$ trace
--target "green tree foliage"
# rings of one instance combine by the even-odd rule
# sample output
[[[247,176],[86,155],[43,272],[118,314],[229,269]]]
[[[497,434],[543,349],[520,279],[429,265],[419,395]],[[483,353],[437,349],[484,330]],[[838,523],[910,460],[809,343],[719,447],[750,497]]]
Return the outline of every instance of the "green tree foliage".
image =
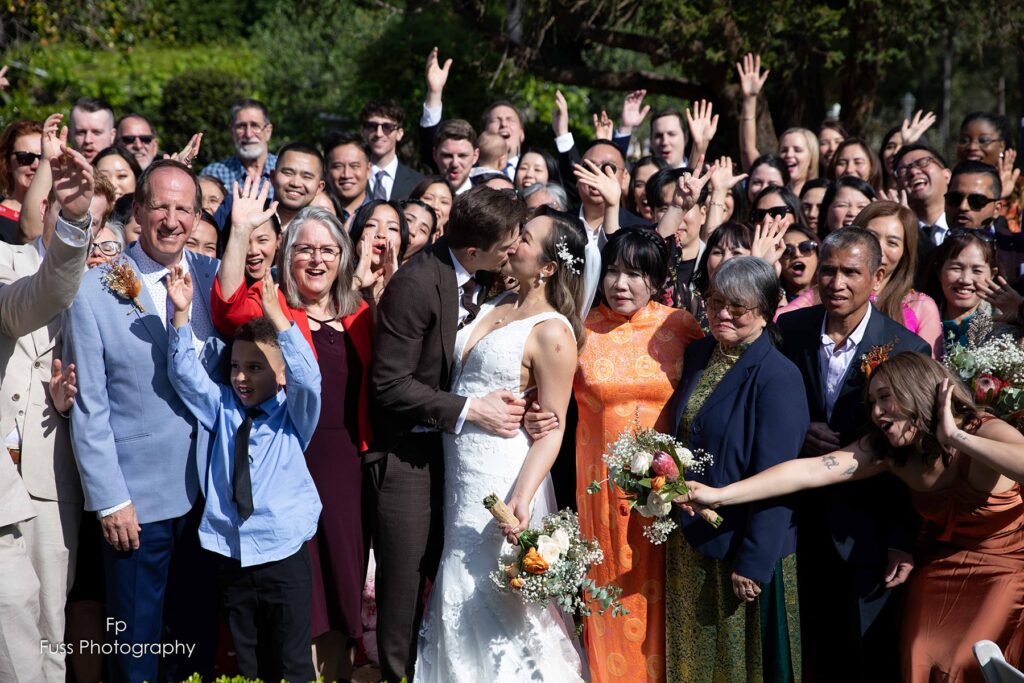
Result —
[[[162,142],[163,149],[173,151],[182,148],[193,133],[204,132],[203,139],[196,166],[197,168],[234,154],[233,138],[229,129],[228,112],[233,102],[253,95],[251,84],[238,74],[216,69],[202,68],[183,72],[169,79],[164,86],[159,119],[160,129],[164,131]]]

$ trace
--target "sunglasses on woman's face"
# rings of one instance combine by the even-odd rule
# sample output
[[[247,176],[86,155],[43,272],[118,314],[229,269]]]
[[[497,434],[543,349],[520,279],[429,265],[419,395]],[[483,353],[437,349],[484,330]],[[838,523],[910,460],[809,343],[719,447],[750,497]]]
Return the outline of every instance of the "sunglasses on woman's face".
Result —
[[[811,240],[806,240],[801,242],[797,245],[787,244],[783,252],[783,257],[792,258],[796,256],[798,251],[801,256],[806,256],[816,252],[818,247],[818,242]]]
[[[16,151],[12,153],[19,166],[29,166],[38,160],[41,160],[42,156],[41,154],[25,151]]]
[[[969,208],[974,211],[979,211],[989,204],[998,201],[998,198],[990,198],[984,195],[975,193],[967,194],[956,191],[949,191],[944,196],[947,203],[959,207],[962,203],[965,197],[966,197]]]
[[[773,207],[765,209],[755,209],[753,212],[753,219],[755,224],[760,224],[769,216],[781,219],[791,212],[788,207],[782,206],[784,207]]]

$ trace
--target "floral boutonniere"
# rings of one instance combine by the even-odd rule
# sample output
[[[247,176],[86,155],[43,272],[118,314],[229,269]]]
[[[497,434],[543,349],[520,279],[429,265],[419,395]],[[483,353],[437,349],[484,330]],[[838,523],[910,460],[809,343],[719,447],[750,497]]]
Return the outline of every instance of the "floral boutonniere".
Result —
[[[141,282],[133,269],[125,257],[121,257],[106,266],[106,272],[103,279],[107,288],[117,296],[128,301],[141,313],[146,312],[138,297],[141,292]]]
[[[878,346],[873,346],[869,352],[862,355],[860,368],[866,378],[870,379],[871,374],[878,365],[888,360],[889,354],[895,346],[898,340],[894,339],[886,344]]]

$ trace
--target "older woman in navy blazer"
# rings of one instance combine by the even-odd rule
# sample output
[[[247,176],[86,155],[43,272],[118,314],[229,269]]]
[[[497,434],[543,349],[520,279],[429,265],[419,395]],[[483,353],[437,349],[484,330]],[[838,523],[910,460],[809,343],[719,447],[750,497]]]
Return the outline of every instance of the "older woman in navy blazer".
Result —
[[[681,514],[677,517],[683,532],[674,534],[668,549],[666,589],[668,680],[706,681],[735,680],[800,681],[800,658],[796,595],[795,555],[796,539],[792,501],[784,498],[729,508],[719,529],[700,518]],[[708,301],[712,336],[691,344],[684,357],[684,372],[673,400],[673,433],[687,446],[710,453],[714,461],[701,472],[687,472],[687,478],[717,486],[737,481],[798,455],[808,427],[806,399],[799,370],[776,349],[767,330],[777,303],[778,284],[773,268],[756,257],[736,257],[722,264],[716,273]]]

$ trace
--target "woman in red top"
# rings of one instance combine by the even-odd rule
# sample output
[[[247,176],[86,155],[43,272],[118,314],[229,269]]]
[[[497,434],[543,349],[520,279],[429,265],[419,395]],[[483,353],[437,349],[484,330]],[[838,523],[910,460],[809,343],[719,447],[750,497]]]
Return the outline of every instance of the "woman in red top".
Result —
[[[308,542],[313,575],[312,624],[314,664],[325,680],[349,679],[353,642],[362,636],[361,597],[366,568],[361,517],[361,451],[365,451],[370,439],[367,407],[372,324],[370,309],[353,287],[353,245],[339,220],[324,209],[309,207],[299,212],[283,235],[277,257],[281,304],[287,318],[294,321],[314,349],[322,374],[322,406],[319,424],[306,453],[306,462],[324,505],[316,536]],[[262,282],[246,287],[246,259],[252,232],[269,221],[276,209],[276,201],[265,210],[267,189],[257,192],[250,178],[234,197],[231,232],[212,294],[211,308],[214,324],[228,338],[242,322],[263,314],[261,300]]]
[[[22,120],[9,124],[0,135],[0,194],[4,198],[0,205],[0,240],[11,243],[18,243],[18,224],[26,192],[38,168],[41,157],[41,143],[42,125],[34,121]]]

